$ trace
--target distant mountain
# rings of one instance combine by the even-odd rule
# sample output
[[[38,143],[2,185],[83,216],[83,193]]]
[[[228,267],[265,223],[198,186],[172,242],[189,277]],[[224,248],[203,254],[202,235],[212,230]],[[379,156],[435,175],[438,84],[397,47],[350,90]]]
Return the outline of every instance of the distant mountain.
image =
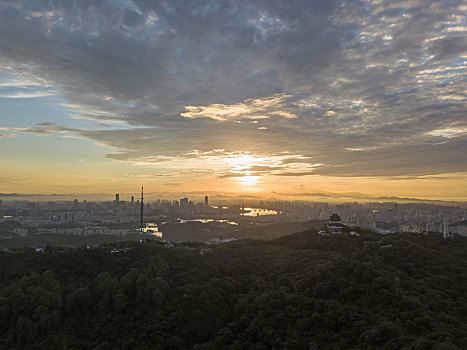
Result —
[[[335,195],[331,194],[323,193],[308,193],[304,192],[306,193],[298,193],[290,194],[291,196],[308,197],[322,197],[335,198]]]
[[[0,193],[0,197],[55,197],[70,196],[74,196],[71,194],[72,195],[60,194],[27,194],[9,193]]]
[[[61,194],[53,193],[49,194],[45,193],[34,194],[22,193],[0,193],[0,199],[23,200],[39,201],[58,200],[73,200],[76,198],[80,198],[90,200],[112,200],[114,195],[108,194]]]
[[[316,192],[272,193],[243,194],[225,192],[217,193],[209,193],[202,191],[194,191],[183,193],[171,193],[149,192],[145,193],[145,198],[150,201],[157,199],[169,199],[187,197],[191,199],[200,201],[204,200],[204,196],[208,195],[212,200],[229,202],[234,203],[240,203],[244,201],[275,200],[286,200],[292,198],[307,200],[318,199],[327,199],[331,202],[356,201],[386,201],[409,202],[444,203],[464,203],[461,201],[456,201],[429,199],[389,196],[372,196],[364,193],[354,192],[345,192],[341,193],[333,192]],[[73,200],[77,197],[79,200],[98,201],[110,201],[114,199],[115,194],[102,193],[84,194],[32,194],[10,193],[0,193],[0,199],[45,201],[50,200]],[[130,197],[130,195],[138,196],[138,193],[131,194],[125,193],[120,193],[120,198]]]
[[[16,197],[21,196],[20,194],[12,193],[0,193],[0,197]]]
[[[411,198],[405,197],[387,196],[384,196],[380,197],[375,197],[376,200],[389,201],[409,202],[455,202],[453,201],[438,200],[428,199]]]

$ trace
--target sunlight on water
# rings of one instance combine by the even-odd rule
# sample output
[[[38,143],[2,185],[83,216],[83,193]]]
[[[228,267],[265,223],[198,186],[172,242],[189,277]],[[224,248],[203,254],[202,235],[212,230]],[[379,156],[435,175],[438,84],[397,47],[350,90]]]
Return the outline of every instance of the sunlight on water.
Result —
[[[278,213],[277,211],[273,210],[264,209],[258,208],[245,208],[243,216],[258,216],[273,215],[277,215]]]

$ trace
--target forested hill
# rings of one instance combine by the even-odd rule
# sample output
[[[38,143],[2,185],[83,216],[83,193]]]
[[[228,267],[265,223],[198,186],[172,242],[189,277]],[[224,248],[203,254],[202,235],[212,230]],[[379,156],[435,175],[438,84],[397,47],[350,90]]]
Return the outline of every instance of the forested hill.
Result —
[[[180,244],[168,249],[155,240],[143,246],[128,242],[119,246],[131,248],[124,252],[110,254],[111,248],[63,250],[48,248],[44,254],[26,250],[0,253],[0,347],[6,349],[22,348],[35,349],[295,349],[467,349],[467,239],[461,237],[445,240],[438,234],[401,234],[381,237],[367,232],[359,236],[320,236],[311,231],[296,234],[271,241],[244,240],[215,246],[210,251],[194,244]]]

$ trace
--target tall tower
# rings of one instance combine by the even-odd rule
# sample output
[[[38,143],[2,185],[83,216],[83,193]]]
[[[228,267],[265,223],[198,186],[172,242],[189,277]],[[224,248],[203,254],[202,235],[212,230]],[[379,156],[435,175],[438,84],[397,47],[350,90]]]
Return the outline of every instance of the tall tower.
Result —
[[[207,207],[208,207],[209,203],[209,200],[207,194],[204,198],[204,206]]]
[[[443,236],[445,239],[450,237],[451,236],[449,232],[449,224],[447,216],[444,217],[443,226]]]
[[[188,209],[189,203],[188,198],[183,198],[181,199],[180,200],[180,208],[181,212],[185,212],[189,210]]]
[[[140,211],[140,228],[142,234],[143,228],[143,214],[144,210],[143,193],[143,185],[142,188],[141,194]]]

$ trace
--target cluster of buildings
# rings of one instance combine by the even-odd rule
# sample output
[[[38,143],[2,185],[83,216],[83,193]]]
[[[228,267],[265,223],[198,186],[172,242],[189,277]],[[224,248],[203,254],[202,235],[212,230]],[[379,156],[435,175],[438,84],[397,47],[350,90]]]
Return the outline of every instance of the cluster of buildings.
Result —
[[[135,230],[127,229],[111,229],[107,227],[103,226],[96,226],[92,227],[68,227],[51,227],[47,228],[39,227],[34,230],[35,234],[64,234],[76,236],[85,236],[99,234],[120,236],[124,236],[130,233],[134,233]],[[17,227],[13,229],[13,233],[20,236],[25,237],[29,235],[32,230],[22,227]]]
[[[245,203],[252,208],[257,208],[258,216],[249,216],[244,204],[220,201],[214,205],[210,204],[208,196],[197,203],[184,197],[178,200],[160,200],[144,203],[144,214],[145,222],[159,222],[167,220],[194,219],[224,219],[234,222],[248,220],[261,224],[276,222],[304,222],[312,220],[327,220],[331,217],[329,232],[338,232],[340,225],[370,229],[380,233],[407,232],[439,232],[445,234],[467,235],[467,220],[466,213],[467,205],[463,204],[449,206],[429,203],[403,203],[387,202],[359,203],[355,202],[335,204],[319,202],[293,201],[266,201]],[[19,222],[23,226],[14,232],[24,236],[30,232],[43,233],[63,233],[73,235],[105,234],[122,235],[132,232],[139,227],[142,203],[133,197],[128,201],[122,201],[120,195],[116,194],[114,200],[105,202],[69,201],[36,202],[18,201],[0,202],[0,222],[9,221]],[[275,215],[259,215],[264,208]]]
[[[443,233],[445,224],[451,234],[467,235],[467,204],[463,203],[456,206],[425,203],[408,203],[382,202],[360,203],[356,202],[335,204],[319,202],[284,201],[278,202],[263,202],[258,204],[281,212],[282,220],[292,222],[303,222],[311,220],[328,220],[331,215],[336,213],[340,216],[342,224],[346,226],[370,229],[383,234],[398,232],[436,232]]]

